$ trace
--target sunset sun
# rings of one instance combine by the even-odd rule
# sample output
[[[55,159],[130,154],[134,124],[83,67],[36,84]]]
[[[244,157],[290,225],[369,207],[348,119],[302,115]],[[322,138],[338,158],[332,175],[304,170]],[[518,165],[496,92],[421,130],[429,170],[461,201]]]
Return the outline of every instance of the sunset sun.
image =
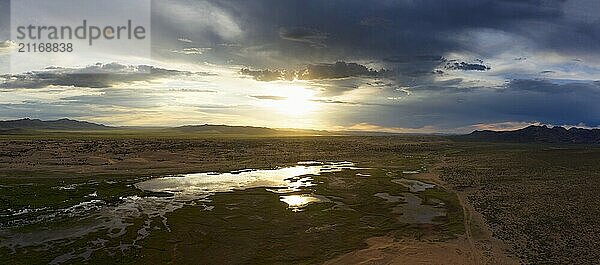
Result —
[[[291,85],[283,84],[281,85],[277,85],[273,90],[275,96],[271,96],[268,100],[263,100],[261,104],[275,112],[289,116],[299,116],[308,114],[317,110],[318,108],[318,102],[315,102],[314,97],[316,93],[315,91],[298,85]]]

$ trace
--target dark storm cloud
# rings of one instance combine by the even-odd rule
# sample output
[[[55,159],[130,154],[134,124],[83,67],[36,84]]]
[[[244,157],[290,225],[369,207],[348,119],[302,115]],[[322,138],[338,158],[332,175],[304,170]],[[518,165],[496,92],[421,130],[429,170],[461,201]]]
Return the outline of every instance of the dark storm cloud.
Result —
[[[502,87],[495,88],[473,87],[468,89],[438,84],[433,84],[428,88],[412,91],[417,97],[408,97],[398,104],[368,108],[363,108],[359,113],[348,113],[360,122],[367,122],[375,117],[379,117],[383,121],[379,125],[392,127],[401,124],[405,127],[416,128],[433,125],[441,129],[447,129],[451,131],[455,128],[481,123],[493,123],[510,121],[539,122],[546,124],[570,125],[585,124],[592,127],[600,126],[600,106],[596,103],[600,101],[600,83],[595,82],[579,83],[558,83],[551,80],[514,80]]]
[[[512,80],[507,88],[514,91],[521,91],[534,92],[546,94],[565,94],[576,93],[589,94],[600,93],[600,82],[571,82],[564,84],[557,83],[553,83],[547,80]]]
[[[32,89],[39,88],[44,88],[50,86],[68,86],[79,87],[100,88],[111,87],[116,84],[129,83],[139,81],[147,81],[159,78],[187,75],[208,75],[208,73],[196,73],[159,68],[145,65],[132,66],[113,63],[108,64],[99,64],[93,65],[83,68],[69,68],[49,67],[42,71],[34,71],[21,74],[15,74],[1,75],[0,78],[5,79],[0,84],[0,88],[8,89],[11,88],[28,88]]]
[[[386,70],[382,69],[378,71],[356,63],[337,62],[333,64],[326,64],[308,65],[306,69],[302,74],[300,79],[308,80],[321,79],[332,79],[352,77],[373,77],[383,75],[385,76]]]
[[[360,21],[360,25],[364,26],[375,27],[382,27],[393,26],[392,22],[391,20],[379,17],[365,17]]]
[[[453,70],[474,71],[486,71],[491,69],[492,68],[488,66],[481,63],[476,63],[456,62],[449,62],[443,67],[447,70]]]
[[[246,68],[244,68],[239,72],[244,75],[250,76],[259,81],[263,81],[267,82],[281,80],[294,80],[297,76],[295,71],[277,70],[268,70],[270,69],[262,70],[253,70]]]
[[[426,62],[438,62],[438,63],[442,62],[446,60],[445,58],[441,56],[431,55],[406,55],[402,56],[391,56],[383,59],[384,62],[393,63],[405,63]]]
[[[286,28],[282,27],[279,31],[279,35],[282,39],[287,40],[307,43],[314,47],[320,48],[321,47],[326,47],[325,41],[328,36],[328,34],[314,29],[299,27]]]
[[[252,70],[245,68],[241,70],[242,74],[254,77],[257,81],[295,80],[293,79],[304,80],[317,80],[338,79],[352,77],[371,77],[384,76],[387,72],[385,69],[377,70],[372,69],[360,64],[355,63],[337,62],[332,64],[317,64],[307,65],[304,69],[295,71],[293,70]]]
[[[451,53],[470,53],[479,58],[491,58],[503,51],[480,45],[472,35],[482,31],[490,32],[491,36],[483,36],[484,41],[495,42],[494,37],[496,33],[510,39],[507,43],[526,43],[527,47],[536,51],[551,51],[580,57],[590,53],[597,54],[600,35],[596,21],[600,16],[592,12],[594,0],[541,0],[523,1],[501,0],[452,0],[446,1],[428,0],[414,1],[404,0],[392,1],[332,0],[266,0],[254,1],[232,0],[173,0],[156,6],[153,18],[153,41],[159,43],[170,42],[167,51],[181,50],[183,43],[176,40],[184,36],[192,36],[199,47],[212,48],[199,56],[177,59],[224,64],[246,65],[253,69],[285,69],[296,68],[300,65],[340,61],[367,61],[378,62],[387,69],[394,70],[401,76],[416,76],[446,72],[438,63],[445,56]],[[483,70],[489,65],[470,63],[470,58],[454,58],[467,63],[453,68],[463,70]],[[278,80],[277,74],[264,72],[260,80]],[[166,57],[172,59],[172,52],[166,52]],[[236,46],[221,46],[231,42]],[[193,20],[181,22],[188,17]],[[508,49],[512,45],[507,45],[502,47]],[[518,57],[527,54],[514,54]]]
[[[365,78],[359,77],[357,78],[331,79],[327,80],[318,80],[318,84],[320,88],[321,92],[321,96],[325,97],[329,97],[341,95],[347,92],[355,90],[359,88],[363,85],[366,85],[367,82],[372,81],[369,79],[365,80]]]
[[[271,49],[279,52],[280,59],[291,58],[313,62],[317,60],[324,61],[359,59],[381,59],[393,56],[412,56],[422,54],[443,54],[453,51],[473,50],[468,44],[456,39],[456,34],[473,29],[491,29],[518,35],[533,40],[543,39],[544,43],[537,43],[540,48],[559,48],[569,40],[561,37],[575,35],[582,39],[597,39],[599,33],[590,31],[596,27],[590,22],[573,20],[563,6],[565,1],[542,0],[538,1],[459,0],[445,1],[428,0],[414,1],[310,0],[292,0],[288,1],[272,0],[254,1],[229,0],[225,1],[205,1],[231,15],[245,34],[239,40],[245,46],[272,45]],[[247,55],[235,58],[243,63],[261,62],[261,58]],[[210,42],[217,43],[223,39],[215,32]],[[310,44],[317,46],[327,45],[326,51],[312,48]],[[569,47],[590,46],[585,43],[572,43]],[[552,27],[559,24],[565,27]],[[298,46],[299,42],[307,44]]]
[[[600,0],[385,0],[375,1],[353,0],[180,0],[158,1],[153,5],[153,52],[169,63],[179,60],[189,63],[249,66],[240,73],[260,81],[309,80],[310,85],[322,90],[315,101],[341,108],[339,122],[376,123],[383,126],[421,128],[427,126],[453,128],[481,123],[512,121],[537,121],[549,124],[578,124],[599,125],[600,83],[585,81],[531,80],[536,77],[585,79],[596,76],[599,68],[591,62],[600,55]],[[57,69],[0,77],[0,88],[60,86],[109,87],[121,83],[149,80],[159,77],[177,77],[192,74],[156,68],[148,75],[140,75],[117,66],[100,75],[74,70]],[[107,104],[127,95],[104,93],[101,97],[81,96],[62,99],[68,106],[75,108],[107,98]],[[0,107],[4,111],[30,108],[33,112],[51,108],[58,111],[56,106],[14,105]],[[139,101],[121,102],[125,107],[153,107],[155,102],[148,97]],[[339,99],[334,97],[359,89],[374,93]],[[254,91],[254,95],[244,96],[262,100],[280,100],[284,99]],[[575,57],[587,59],[573,64],[563,62]],[[361,62],[361,66],[343,62]],[[0,22],[8,18],[0,14]],[[485,58],[485,63],[473,58]]]

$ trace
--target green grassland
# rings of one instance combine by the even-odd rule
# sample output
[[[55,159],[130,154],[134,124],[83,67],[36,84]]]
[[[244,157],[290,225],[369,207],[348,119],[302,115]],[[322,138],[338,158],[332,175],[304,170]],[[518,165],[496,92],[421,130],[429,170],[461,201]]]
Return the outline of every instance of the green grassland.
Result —
[[[446,217],[438,217],[435,224],[410,224],[399,222],[392,208],[400,203],[390,203],[373,195],[382,191],[397,196],[409,190],[390,181],[403,176],[402,171],[429,168],[434,160],[429,150],[419,147],[423,139],[410,140],[396,147],[396,138],[382,138],[373,146],[371,140],[358,137],[348,143],[344,137],[288,137],[278,138],[250,137],[234,139],[228,137],[187,139],[146,139],[90,138],[81,135],[73,138],[21,139],[4,142],[3,164],[30,163],[15,175],[14,171],[2,172],[0,199],[3,209],[43,208],[60,210],[90,200],[89,195],[95,192],[106,205],[118,205],[123,196],[158,196],[130,186],[153,175],[215,171],[223,172],[246,168],[270,168],[293,165],[299,161],[356,161],[359,166],[372,168],[367,171],[372,177],[361,177],[351,170],[313,176],[317,186],[306,188],[297,193],[313,193],[331,198],[331,202],[310,204],[302,212],[293,212],[280,200],[278,195],[260,188],[213,195],[210,200],[197,207],[188,206],[167,214],[169,232],[161,223],[161,218],[142,217],[125,220],[130,226],[125,234],[114,238],[106,235],[112,232],[101,230],[84,235],[74,240],[59,240],[57,244],[12,249],[5,247],[0,250],[3,264],[47,263],[66,253],[78,253],[89,247],[89,242],[105,240],[102,251],[95,251],[89,257],[73,258],[71,262],[93,261],[148,264],[158,262],[230,264],[249,263],[290,264],[315,264],[365,246],[364,240],[373,236],[390,236],[398,238],[427,238],[435,240],[445,240],[464,233],[462,209],[456,197],[439,187],[419,194],[426,203],[432,198],[442,201],[448,210]],[[101,156],[117,161],[126,161],[131,157],[139,158],[141,153],[150,150],[173,153],[186,164],[193,163],[192,167],[180,167],[176,164],[163,167],[158,162],[147,161],[134,173],[125,165],[98,165],[97,170],[80,170],[88,166],[85,158]],[[44,220],[31,224],[14,226],[9,230],[15,233],[34,233],[41,230],[58,232],[80,227],[93,226],[95,219],[83,216],[63,216],[52,220]],[[116,252],[124,242],[131,242],[139,235],[135,233],[146,221],[151,221],[152,233],[134,248]],[[4,225],[20,220],[18,216],[1,219]],[[373,156],[360,155],[357,149],[372,150]],[[336,139],[344,139],[346,150],[336,144]],[[31,155],[39,155],[38,163],[31,162]],[[74,185],[76,189],[56,189]],[[205,206],[215,206],[211,211],[205,210]],[[390,147],[399,152],[390,152]]]
[[[301,212],[293,212],[274,194],[260,188],[213,195],[210,200],[167,213],[169,232],[163,227],[161,218],[149,218],[153,232],[139,244],[143,248],[131,248],[121,252],[116,250],[124,242],[136,238],[135,228],[142,227],[144,218],[126,220],[132,227],[121,237],[106,237],[112,231],[96,231],[73,241],[66,241],[50,248],[30,247],[12,251],[8,248],[0,248],[0,262],[7,264],[45,263],[62,254],[86,247],[89,241],[99,238],[106,239],[106,251],[92,252],[91,260],[148,264],[169,262],[186,263],[226,263],[315,264],[365,246],[364,239],[384,235],[400,238],[446,240],[465,233],[463,210],[454,192],[466,194],[470,204],[483,215],[496,237],[503,240],[525,264],[593,264],[597,259],[600,225],[595,221],[599,210],[600,148],[592,146],[567,146],[457,142],[438,136],[321,136],[235,137],[212,135],[115,134],[110,133],[51,135],[44,134],[7,136],[0,140],[0,209],[42,208],[61,209],[88,200],[86,196],[94,192],[108,205],[119,204],[122,196],[165,196],[141,191],[130,185],[153,176],[213,171],[224,172],[246,168],[265,169],[293,165],[299,161],[351,161],[362,167],[368,167],[371,178],[360,177],[350,170],[313,177],[320,184],[302,191],[332,197],[332,202],[311,204]],[[417,194],[426,204],[435,199],[444,202],[447,213],[437,224],[407,224],[398,222],[392,210],[395,205],[372,195],[383,191],[396,196],[408,191],[405,187],[390,182],[392,178],[407,177],[402,171],[434,172],[434,168],[450,190],[437,187]],[[24,233],[41,229],[53,231],[94,223],[91,219],[67,217],[58,221],[44,221],[11,229]],[[58,190],[71,184],[80,184],[75,190]],[[4,216],[3,224],[15,221]],[[215,206],[210,212],[204,206]]]

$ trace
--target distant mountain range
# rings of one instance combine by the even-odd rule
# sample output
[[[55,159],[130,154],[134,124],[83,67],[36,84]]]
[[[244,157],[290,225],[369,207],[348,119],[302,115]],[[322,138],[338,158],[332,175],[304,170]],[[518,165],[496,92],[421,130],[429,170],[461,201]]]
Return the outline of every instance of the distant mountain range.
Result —
[[[57,132],[80,131],[92,132],[95,131],[102,131],[106,132],[115,131],[134,133],[139,132],[150,133],[173,134],[175,133],[217,135],[248,135],[255,136],[264,135],[268,136],[287,135],[327,135],[332,133],[326,131],[293,129],[275,129],[263,127],[239,126],[217,125],[192,125],[176,127],[112,127],[100,124],[82,121],[68,119],[64,119],[49,121],[44,121],[37,119],[32,119],[27,118],[18,120],[0,121],[0,134],[21,134],[45,132]]]
[[[24,130],[104,130],[111,129],[111,127],[100,124],[82,121],[73,120],[69,119],[62,119],[50,121],[44,121],[37,119],[32,119],[27,118],[23,119],[6,121],[0,121],[0,131],[5,131],[16,132]]]
[[[191,125],[169,128],[171,130],[188,133],[216,134],[233,135],[326,135],[331,133],[324,131],[315,130],[295,129],[277,129],[262,127],[242,126],[214,125],[207,124],[203,125]]]
[[[176,127],[113,127],[95,123],[68,119],[63,119],[48,121],[26,118],[17,120],[0,121],[0,134],[11,135],[51,132],[106,132],[117,131],[121,133],[126,132],[131,134],[144,133],[152,133],[164,135],[238,135],[261,136],[305,136],[328,135],[364,136],[385,136],[396,135],[388,133],[347,131],[334,132],[314,130],[292,129],[277,129],[262,127],[218,125],[191,125]],[[511,131],[493,131],[489,130],[475,131],[467,135],[449,136],[453,139],[471,141],[528,143],[556,143],[579,144],[600,144],[600,129],[591,129],[554,127],[550,128],[546,126],[530,126],[522,129]]]
[[[550,128],[546,126],[532,126],[534,125],[522,129],[511,131],[492,131],[488,130],[480,131],[475,131],[470,134],[457,137],[460,139],[481,141],[504,142],[527,143],[543,143],[588,144],[600,144],[600,129],[590,129],[574,128],[566,129],[562,127],[554,127]]]

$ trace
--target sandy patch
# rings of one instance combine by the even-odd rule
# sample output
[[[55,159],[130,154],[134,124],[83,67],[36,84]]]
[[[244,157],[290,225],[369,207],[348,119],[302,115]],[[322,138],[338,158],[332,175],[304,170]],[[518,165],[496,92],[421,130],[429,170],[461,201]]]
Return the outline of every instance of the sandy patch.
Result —
[[[351,252],[324,263],[329,265],[336,264],[426,264],[430,265],[441,264],[483,264],[470,249],[469,244],[465,239],[457,239],[445,242],[424,242],[413,240],[394,241],[392,237],[374,237],[367,240],[368,248]]]

